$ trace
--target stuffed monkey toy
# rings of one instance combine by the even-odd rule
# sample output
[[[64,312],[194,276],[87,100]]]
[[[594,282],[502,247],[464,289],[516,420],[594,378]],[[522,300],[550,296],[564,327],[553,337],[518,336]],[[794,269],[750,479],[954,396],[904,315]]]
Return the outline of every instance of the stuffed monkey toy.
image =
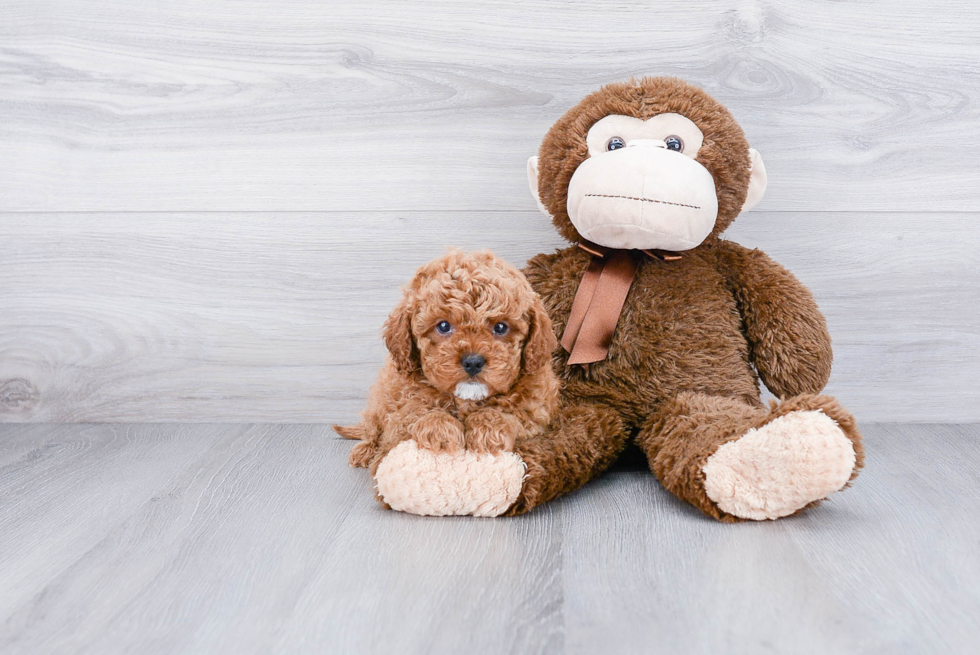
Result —
[[[826,324],[810,293],[795,277],[759,250],[750,250],[720,237],[737,216],[760,201],[768,181],[763,163],[728,110],[703,91],[678,79],[659,77],[611,84],[586,97],[555,123],[528,164],[529,181],[540,208],[572,247],[532,258],[523,272],[544,301],[559,341],[552,364],[564,384],[558,414],[546,434],[516,440],[511,475],[523,474],[519,491],[498,506],[501,514],[519,514],[581,486],[613,463],[631,439],[646,455],[651,470],[667,490],[721,522],[774,519],[797,513],[848,485],[863,463],[863,449],[854,418],[831,396],[818,395],[830,376],[832,353]],[[417,505],[445,506],[443,495],[467,495],[467,485],[432,487],[432,498]],[[766,407],[760,399],[759,378],[780,400]],[[413,475],[411,470],[395,470],[387,475]]]

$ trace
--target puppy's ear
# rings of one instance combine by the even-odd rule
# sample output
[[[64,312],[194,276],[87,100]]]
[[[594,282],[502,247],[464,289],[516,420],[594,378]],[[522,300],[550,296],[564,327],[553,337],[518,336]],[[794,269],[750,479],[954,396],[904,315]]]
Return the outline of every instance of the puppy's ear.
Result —
[[[541,299],[536,297],[529,314],[529,331],[525,341],[523,355],[523,365],[525,372],[534,372],[545,366],[550,366],[552,355],[557,346],[557,339],[554,333],[551,320],[545,310]]]
[[[412,314],[407,301],[404,297],[391,313],[384,324],[383,339],[397,369],[407,375],[412,375],[420,369],[420,357],[411,330],[411,320]]]

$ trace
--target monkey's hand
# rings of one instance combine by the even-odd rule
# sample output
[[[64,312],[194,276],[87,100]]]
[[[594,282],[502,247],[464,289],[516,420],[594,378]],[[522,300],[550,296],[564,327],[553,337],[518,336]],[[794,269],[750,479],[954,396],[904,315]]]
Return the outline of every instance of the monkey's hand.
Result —
[[[503,452],[496,455],[464,451],[452,454],[419,448],[415,440],[407,440],[400,443],[381,460],[375,473],[378,495],[385,505],[395,510],[416,514],[433,516],[466,515],[488,517],[499,516],[513,506],[523,487],[526,467],[520,456],[512,452]]]

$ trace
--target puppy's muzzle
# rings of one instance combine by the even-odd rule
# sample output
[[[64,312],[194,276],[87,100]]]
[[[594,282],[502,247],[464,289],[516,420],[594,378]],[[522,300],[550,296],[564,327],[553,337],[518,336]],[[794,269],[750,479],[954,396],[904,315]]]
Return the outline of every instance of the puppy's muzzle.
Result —
[[[479,374],[485,366],[486,362],[485,358],[481,355],[472,353],[462,355],[460,362],[462,367],[471,378]]]

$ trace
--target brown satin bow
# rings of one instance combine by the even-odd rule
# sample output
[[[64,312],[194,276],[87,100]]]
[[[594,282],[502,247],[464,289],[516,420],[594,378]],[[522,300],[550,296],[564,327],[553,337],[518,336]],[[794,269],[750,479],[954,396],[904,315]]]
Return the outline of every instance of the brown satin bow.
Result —
[[[683,258],[676,253],[658,250],[632,250],[610,249],[587,241],[578,246],[593,255],[592,262],[583,277],[577,290],[561,342],[564,349],[570,353],[568,364],[586,364],[602,360],[606,358],[626,297],[634,279],[643,253],[660,261],[674,261]]]

